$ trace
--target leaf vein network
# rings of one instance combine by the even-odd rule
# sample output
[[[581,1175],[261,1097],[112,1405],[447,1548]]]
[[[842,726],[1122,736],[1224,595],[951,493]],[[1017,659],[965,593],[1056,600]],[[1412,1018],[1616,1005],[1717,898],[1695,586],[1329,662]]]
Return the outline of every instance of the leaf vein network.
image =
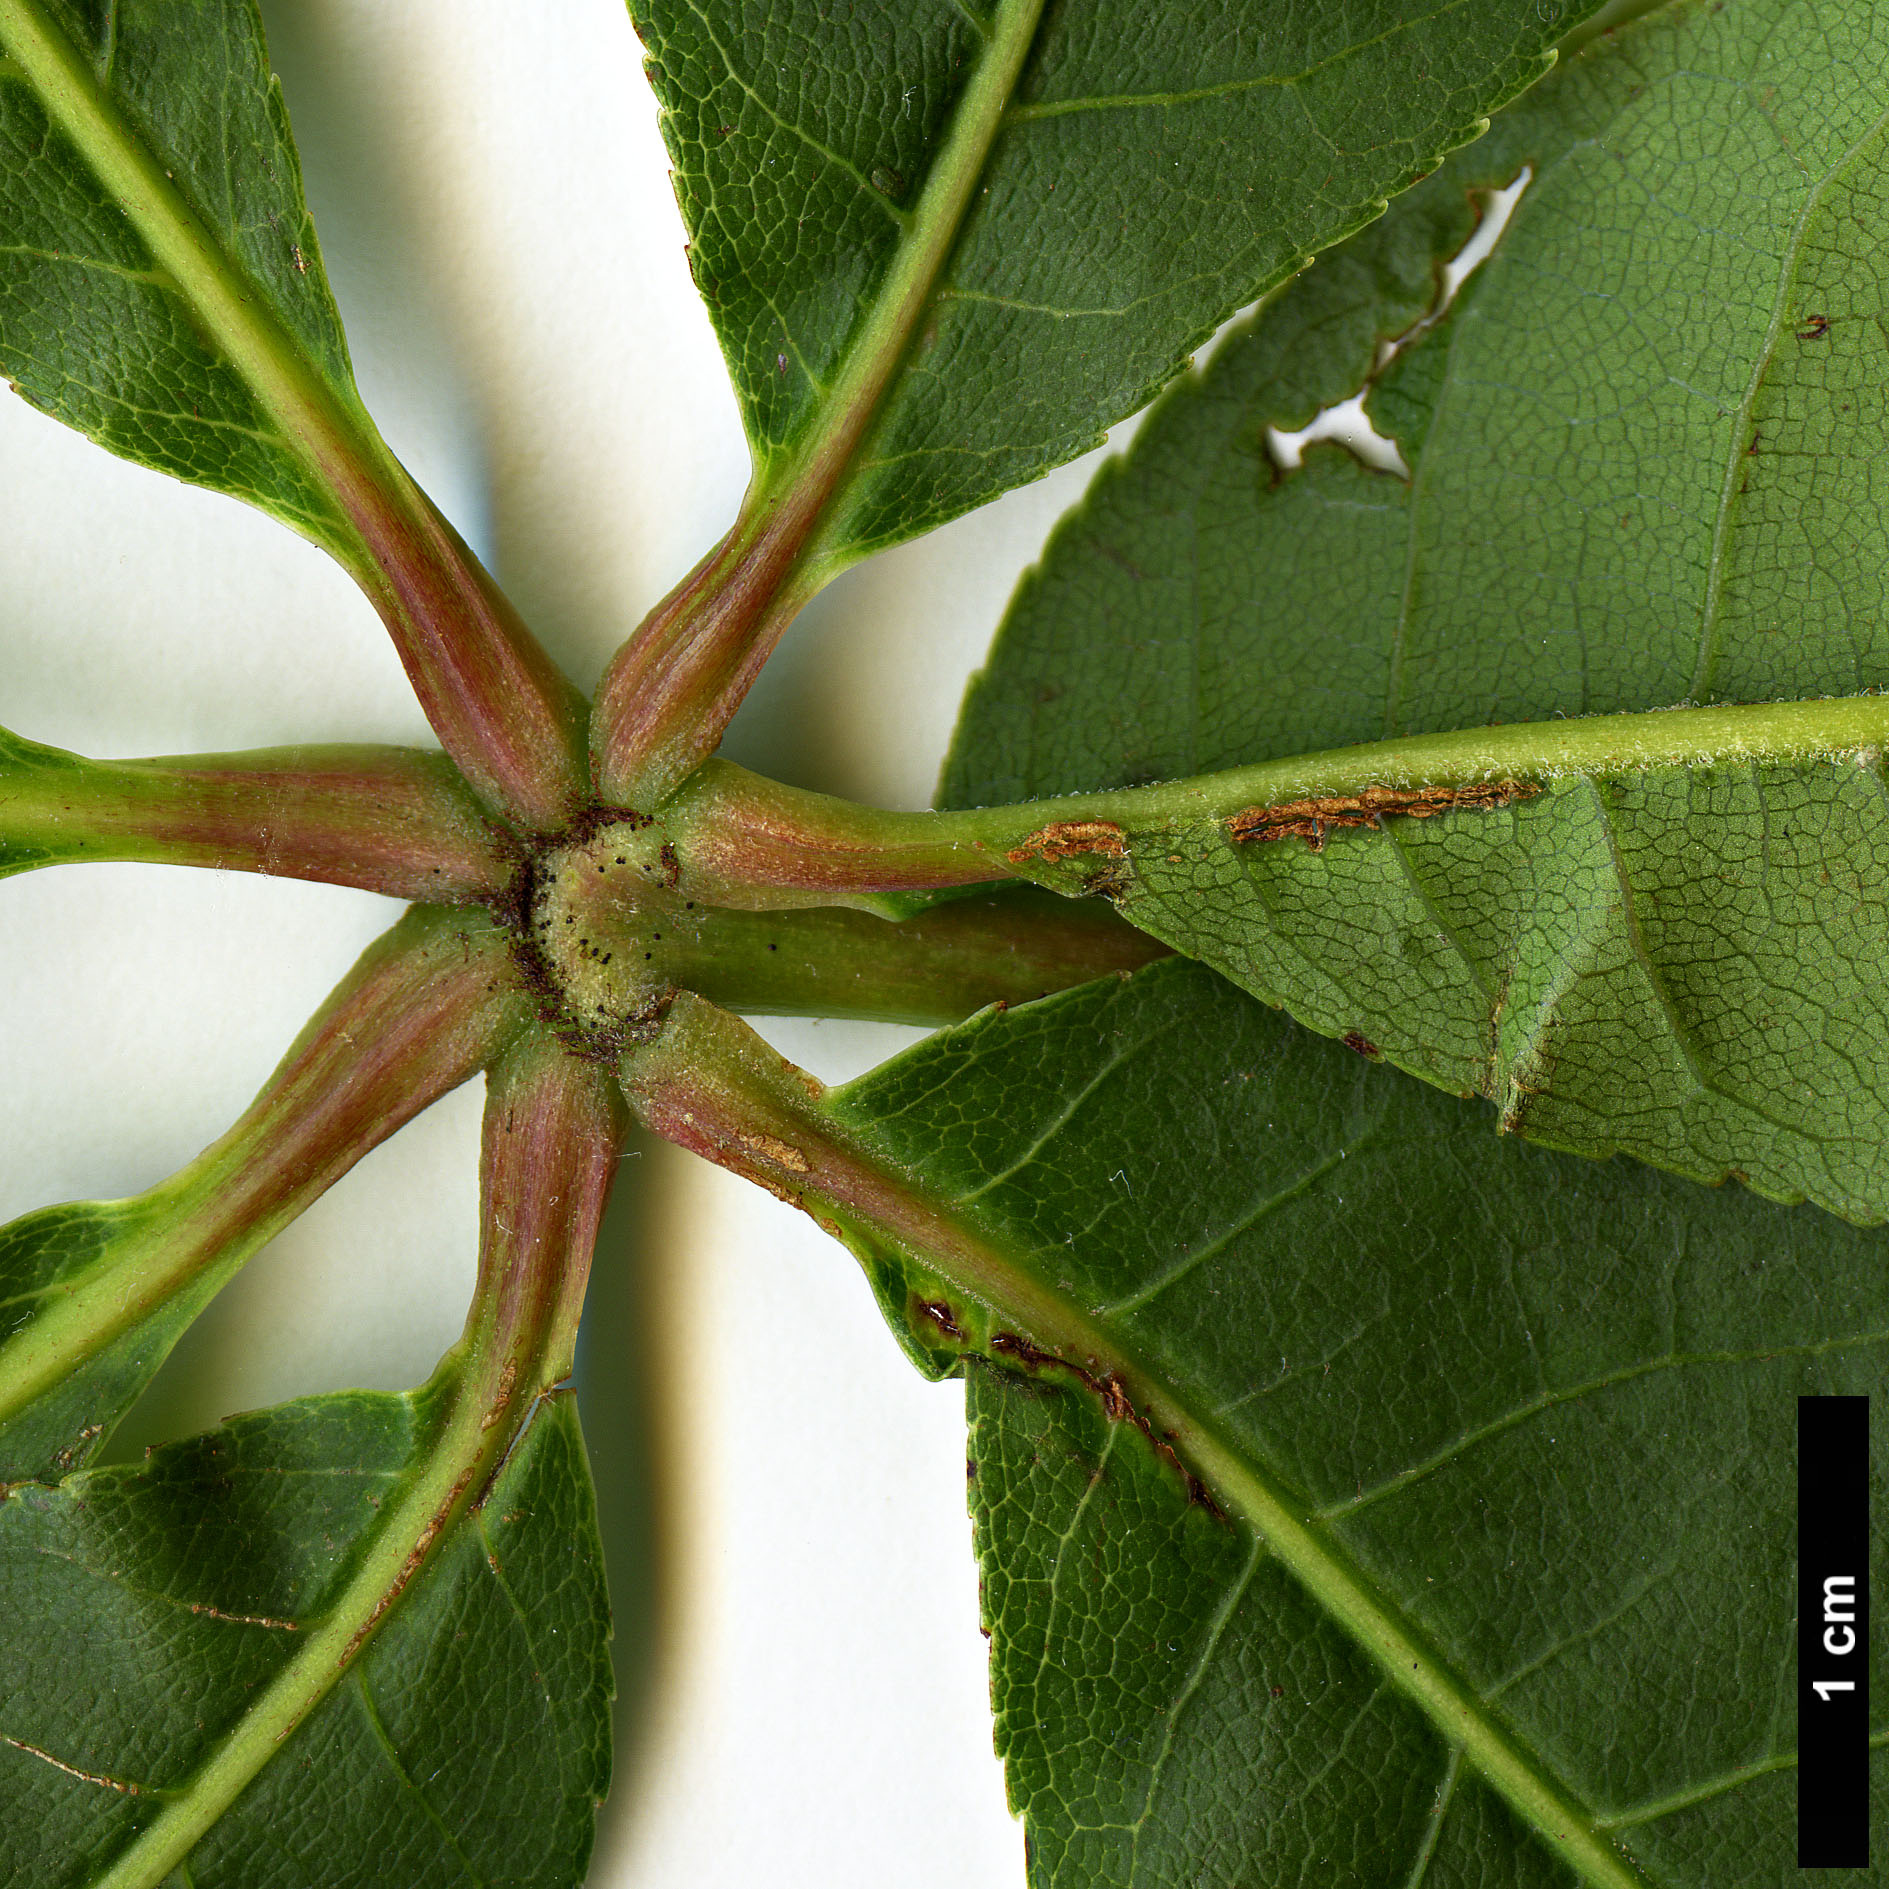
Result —
[[[1058,1539],[1048,1582],[1048,1610],[1043,1629],[1042,1646],[1030,1688],[1033,1699],[1053,1664],[1054,1628],[1057,1609],[1062,1603],[1059,1591],[1065,1556],[1093,1496],[1102,1483],[1122,1425],[1110,1422],[1102,1449],[1089,1473],[1089,1479]]]
[[[1597,1828],[1608,1831],[1633,1829],[1698,1806],[1756,1779],[1776,1771],[1795,1769],[1799,1759],[1794,1750],[1776,1753],[1754,1763],[1703,1782],[1683,1792],[1598,1820]],[[1867,1741],[1870,1750],[1889,1748],[1889,1727],[1873,1732]]]
[[[738,70],[734,58],[716,32],[706,9],[696,0],[686,0],[690,11],[695,15],[704,34],[722,62],[729,80],[775,125],[842,172],[903,231],[914,222],[910,213],[901,209],[871,183],[848,158],[828,147],[808,130],[776,110]]]
[[[1149,1303],[1267,1218],[1271,1213],[1301,1195],[1354,1154],[1368,1146],[1373,1136],[1369,1131],[1345,1142],[1285,1185],[1251,1204],[1233,1223],[1195,1251],[1181,1254],[1172,1265],[1126,1298],[1099,1307],[1095,1316],[1111,1319],[1129,1316],[1145,1308]]]
[[[1767,1346],[1761,1349],[1675,1352],[1637,1362],[1557,1391],[1548,1392],[1452,1439],[1423,1460],[1402,1470],[1353,1498],[1318,1509],[1319,1519],[1330,1521],[1344,1518],[1427,1477],[1465,1453],[1538,1416],[1564,1405],[1640,1378],[1675,1369],[1760,1363],[1783,1357],[1819,1357],[1851,1349],[1889,1343],[1889,1330],[1849,1335],[1812,1344]]]
[[[1170,92],[1107,95],[1013,107],[1005,117],[1008,124],[1083,112],[1165,106],[1190,103],[1262,89],[1294,89],[1367,51],[1377,48],[1462,9],[1463,0],[1451,0],[1428,15],[1398,20],[1379,33],[1359,39],[1294,73],[1264,75]]]
[[[131,1580],[122,1571],[103,1568],[72,1553],[41,1544],[33,1549],[34,1554],[65,1563],[92,1577],[138,1598],[158,1602],[194,1616],[231,1624],[291,1632],[303,1630],[318,1622],[235,1613],[207,1603],[195,1602]]]
[[[1103,1065],[1060,1106],[1023,1154],[1010,1164],[967,1192],[950,1196],[949,1203],[954,1209],[967,1206],[1014,1178],[1034,1164],[1047,1147],[1066,1129],[1082,1106],[1127,1062],[1141,1055],[1150,1046],[1180,1026],[1176,1019],[1141,1037],[1115,1047]]]
[[[1245,1566],[1229,1585],[1217,1606],[1201,1648],[1165,1714],[1161,1743],[1150,1768],[1141,1814],[1131,1821],[1130,1861],[1125,1889],[1132,1889],[1138,1873],[1140,1844],[1163,1774],[1173,1749],[1175,1726],[1198,1689],[1217,1650],[1266,1553],[1265,1544],[1255,1530]]]
[[[1695,702],[1705,702],[1713,687],[1718,658],[1724,587],[1724,569],[1734,528],[1733,519],[1745,480],[1744,465],[1753,410],[1789,320],[1789,300],[1812,222],[1821,210],[1826,193],[1870,144],[1889,127],[1889,112],[1886,108],[1810,188],[1783,247],[1770,320],[1730,426],[1707,566],[1706,592],[1701,609],[1698,656],[1689,696]]]
[[[464,1853],[455,1835],[413,1778],[385,1726],[375,1704],[365,1674],[357,1664],[350,1676],[362,1709],[362,1714],[393,1775],[406,1794],[410,1795],[428,1821],[435,1829],[463,1871],[467,1881],[478,1889],[488,1889],[485,1879],[480,1876]]]

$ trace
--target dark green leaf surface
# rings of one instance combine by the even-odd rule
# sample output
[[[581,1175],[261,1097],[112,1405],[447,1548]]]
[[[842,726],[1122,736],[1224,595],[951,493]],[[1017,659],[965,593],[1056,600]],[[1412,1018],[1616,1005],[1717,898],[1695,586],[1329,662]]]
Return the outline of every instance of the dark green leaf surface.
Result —
[[[1879,372],[1889,19],[1869,5],[1737,0],[1666,8],[1580,52],[1379,222],[1310,268],[1171,395],[1059,532],[1048,560],[1020,595],[970,703],[947,777],[950,804],[968,805],[1186,776],[1284,755],[1416,733],[1703,702],[1846,695],[1882,685],[1889,662],[1883,570],[1889,547],[1874,466],[1886,410]],[[1400,445],[1414,479],[1368,470],[1339,445],[1308,448],[1302,470],[1280,472],[1263,438],[1367,387],[1371,419]],[[1498,245],[1441,320],[1372,382],[1374,351],[1431,311],[1440,267],[1471,234],[1473,193],[1511,183],[1533,171]]]
[[[216,1265],[82,1362],[43,1394],[0,1420],[0,1485],[27,1480],[56,1481],[95,1456],[196,1316],[259,1242],[234,1244]],[[121,1277],[129,1291],[145,1255],[164,1244],[170,1203],[148,1196],[128,1201],[71,1203],[42,1210],[0,1229],[0,1372],[9,1361],[7,1343],[26,1334],[43,1313],[82,1287]]]
[[[945,786],[953,805],[1140,782],[1371,741],[1384,786],[1422,786],[1399,741],[1504,723],[1518,778],[1548,790],[1511,808],[1282,842],[1234,844],[1218,821],[1141,836],[1116,884],[1125,913],[1324,1031],[1358,1037],[1432,1082],[1498,1100],[1505,1125],[1557,1145],[1633,1154],[1706,1179],[1730,1175],[1873,1222],[1888,1213],[1889,923],[1880,735],[1792,751],[1732,743],[1687,765],[1558,766],[1558,719],[1703,703],[1851,696],[1889,682],[1880,310],[1889,172],[1889,15],[1871,5],[1735,0],[1665,9],[1580,53],[1375,227],[1312,267],[1166,403],[1061,532],[971,696]],[[1468,234],[1470,192],[1510,182],[1533,175],[1496,250],[1447,312],[1373,381],[1375,351],[1434,306],[1439,267]],[[1374,423],[1398,442],[1413,478],[1370,470],[1329,444],[1281,473],[1264,436],[1367,386]]]
[[[1638,1882],[1676,1889],[1793,1885],[1794,1422],[1800,1393],[1875,1393],[1879,1434],[1889,1330],[1889,1237],[1625,1163],[1576,1160],[1491,1137],[1487,1109],[1404,1082],[1178,960],[947,1030],[832,1097],[837,1114],[1007,1255],[1019,1275],[1091,1316],[1118,1358],[1168,1395],[1287,1516],[1305,1519],[1308,1549],[1276,1550],[1247,1522],[1238,1489],[1216,1485],[1209,1508],[1135,1423],[1064,1369],[960,1352],[935,1313],[976,1336],[980,1315],[887,1251],[868,1259],[896,1328],[931,1370],[963,1368],[972,1404],[972,1481],[1001,1750],[1031,1837],[1034,1888],[1319,1882],[1454,1889]],[[1616,1875],[1567,1865],[1566,1832],[1533,1828],[1482,1781],[1482,1755],[1499,1733],[1623,1855]],[[1346,1578],[1411,1636],[1424,1672],[1385,1669],[1339,1607]],[[1411,1697],[1430,1680],[1460,1688],[1482,1716],[1455,1737]],[[1889,1762],[1877,1758],[1877,1815],[1889,1812]],[[1879,1485],[1874,1553],[1889,1546]]]
[[[1445,7],[1395,0],[1287,9],[1256,0],[1165,6],[1157,28],[1144,10],[1093,0],[1045,7],[1037,0],[838,10],[811,0],[766,5],[638,0],[633,10],[661,100],[697,277],[731,366],[763,487],[782,481],[881,367],[892,374],[856,471],[822,549],[839,557],[911,536],[1077,455],[1162,386],[1223,318],[1353,228],[1478,129],[1483,115],[1538,76],[1556,36],[1594,9],[1591,0],[1471,0]]]
[[[338,314],[324,275],[279,87],[270,71],[255,0],[9,0],[0,21],[0,366],[29,400],[123,456],[256,504],[333,547],[347,529],[335,504],[257,385],[257,363],[234,358],[212,335],[196,286],[159,263],[142,239],[97,164],[50,123],[40,96],[4,46],[24,21],[64,32],[95,77],[103,110],[158,166],[196,227],[199,266],[271,328],[292,368],[363,425]]]
[[[0,728],[0,812],[4,812],[12,792],[77,778],[86,764],[76,755],[24,739]],[[6,829],[11,821],[0,824],[0,877],[79,857],[84,836],[75,834],[70,841],[44,833],[21,835]]]
[[[242,1730],[243,1712],[337,1599],[375,1526],[433,1451],[447,1401],[434,1391],[396,1396],[356,1391],[284,1405],[155,1452],[144,1465],[88,1471],[56,1489],[27,1485],[0,1505],[0,1791],[9,1807],[0,1834],[6,1880],[51,1889],[107,1881],[111,1859]],[[527,1885],[573,1889],[581,1880],[609,1764],[608,1617],[587,1465],[570,1398],[546,1398],[479,1503],[460,1520],[369,1646],[170,1880],[199,1889],[342,1889],[349,1885]]]

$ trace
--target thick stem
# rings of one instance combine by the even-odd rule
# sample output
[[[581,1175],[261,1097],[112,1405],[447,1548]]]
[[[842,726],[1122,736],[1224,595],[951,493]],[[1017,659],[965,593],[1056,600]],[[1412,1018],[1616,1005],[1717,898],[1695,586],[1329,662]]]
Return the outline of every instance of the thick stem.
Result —
[[[1020,1004],[1103,976],[1127,974],[1170,953],[1169,948],[1130,926],[1100,901],[1076,901],[1021,888],[951,901],[899,922],[836,907],[770,914],[716,910],[702,927],[701,967],[674,982],[723,1007],[747,1013],[847,1017],[930,1025],[953,1023],[990,1004]]]
[[[612,805],[649,805],[659,800],[712,751],[789,623],[818,584],[789,582],[795,563],[831,489],[808,477],[774,500],[752,497],[732,530],[646,618],[613,661],[599,686],[591,723],[591,764],[599,798]]]
[[[784,785],[714,758],[703,765],[662,807],[659,818],[680,863],[679,892],[704,901],[757,910],[848,904],[868,910],[896,911],[904,894],[1001,881],[1016,875],[984,835],[985,828],[1000,832],[1015,809],[1000,809],[995,816],[886,811]]]
[[[183,1169],[128,1206],[129,1234],[112,1242],[107,1263],[88,1267],[46,1300],[39,1314],[0,1348],[0,1422],[10,1418],[179,1293],[206,1282],[217,1287],[373,1148],[440,1096],[477,1074],[523,1026],[530,1012],[513,981],[505,941],[482,917],[417,909],[376,942],[319,1011],[251,1107],[226,1134]]]
[[[332,472],[368,555],[342,557],[383,618],[428,721],[468,781],[488,805],[531,832],[553,832],[564,826],[586,796],[589,777],[584,747],[587,706],[580,692],[565,678],[470,550],[383,447],[364,478],[337,462]]]
[[[533,1399],[566,1389],[597,1231],[616,1175],[628,1118],[608,1076],[569,1054],[553,1039],[534,1031],[520,1037],[490,1075],[482,1139],[483,1224],[478,1280],[464,1344],[502,1354],[498,1370],[481,1367],[493,1381],[513,1383],[518,1397]]]
[[[1006,1368],[1049,1376],[1097,1397],[1111,1420],[1132,1425],[1210,1501],[1253,1531],[1328,1615],[1534,1829],[1587,1889],[1646,1889],[1645,1880],[1601,1828],[1596,1814],[1516,1741],[1504,1723],[1311,1510],[1307,1497],[1222,1431],[1211,1408],[1197,1408],[1125,1334],[1091,1315],[953,1204],[938,1197],[878,1150],[828,1102],[824,1086],[774,1053],[739,1021],[692,998],[678,1001],[660,1038],[625,1059],[621,1080],[643,1124],[801,1207],[866,1259],[903,1259],[928,1293],[923,1309],[943,1343]]]
[[[1045,0],[998,0],[990,30],[905,231],[815,422],[781,477],[760,481],[728,537],[641,626],[611,665],[598,692],[590,744],[601,797],[608,803],[650,808],[711,754],[786,626],[838,565],[823,545],[864,441],[903,361],[975,195],[990,149],[1032,44]]]
[[[941,1202],[928,1196],[904,1174],[872,1154],[826,1107],[826,1086],[779,1055],[743,1022],[689,992],[678,995],[656,1039],[624,1056],[619,1077],[631,1108],[643,1126],[801,1206],[831,1229],[883,1239],[1018,1323],[1036,1346],[1092,1365],[1102,1357],[1102,1335],[1081,1313],[1022,1277],[1014,1266]]]
[[[1167,948],[1128,925],[1100,901],[1074,901],[1022,886],[954,899],[898,922],[843,907],[753,912],[704,905],[649,886],[635,837],[618,845],[607,830],[593,843],[566,851],[540,885],[530,940],[569,1015],[587,1030],[604,1035],[655,1016],[678,988],[747,1014],[827,1015],[927,1024],[954,1022],[989,1004],[1022,1002],[1099,977],[1133,970],[1167,953]]]
[[[433,1380],[445,1394],[429,1452],[390,1501],[345,1587],[287,1667],[259,1694],[206,1763],[96,1882],[98,1889],[151,1889],[166,1880],[354,1662],[408,1591],[424,1576],[469,1510],[476,1508],[542,1402],[565,1394],[592,1249],[621,1146],[624,1119],[605,1078],[539,1036],[528,1035],[491,1071],[482,1152],[483,1232],[478,1283],[463,1335]]]
[[[0,736],[0,873],[60,862],[127,860],[247,871],[357,886],[393,897],[431,903],[489,896],[502,890],[515,866],[514,850],[466,791],[460,774],[443,755],[391,748],[333,746],[104,763]]]
[[[487,804],[531,829],[552,831],[566,819],[585,787],[583,701],[532,637],[482,568],[388,450],[350,388],[339,390],[321,376],[216,238],[71,41],[36,0],[0,0],[0,45],[24,74],[43,108],[108,191],[209,340],[223,353],[292,451],[335,500],[349,530],[325,542],[362,584],[387,626],[426,714],[443,745]]]
[[[886,811],[787,787],[718,760],[706,764],[660,811],[680,866],[679,890],[692,897],[755,910],[846,903],[883,910],[911,891],[1021,878],[1065,889],[1125,850],[1130,836],[1179,835],[1192,823],[1223,822],[1237,839],[1266,839],[1372,822],[1390,813],[1425,815],[1460,805],[1497,804],[1564,776],[1627,776],[1671,767],[1805,764],[1880,753],[1889,742],[1889,696],[1873,694],[1820,700],[1664,710],[1417,735],[1277,760],[1176,782],[944,813]]]

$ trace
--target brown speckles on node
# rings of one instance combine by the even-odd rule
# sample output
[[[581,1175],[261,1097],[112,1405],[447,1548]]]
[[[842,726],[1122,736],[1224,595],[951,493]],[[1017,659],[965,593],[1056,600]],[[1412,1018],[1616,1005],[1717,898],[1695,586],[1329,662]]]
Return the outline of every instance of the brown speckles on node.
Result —
[[[621,826],[631,832],[641,831],[654,824],[653,817],[632,808],[600,806],[580,809],[563,833],[548,837],[537,843],[547,851],[582,845],[597,837],[606,828]]]

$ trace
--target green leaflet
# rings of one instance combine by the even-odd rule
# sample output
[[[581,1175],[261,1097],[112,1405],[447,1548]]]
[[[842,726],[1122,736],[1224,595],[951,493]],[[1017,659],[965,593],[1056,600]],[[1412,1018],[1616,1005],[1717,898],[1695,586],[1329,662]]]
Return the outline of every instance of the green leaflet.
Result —
[[[1306,271],[1168,398],[1059,531],[1043,568],[1022,590],[971,701],[947,775],[949,804],[964,805],[1164,779],[1387,736],[1704,702],[1854,694],[1884,681],[1883,564],[1889,541],[1868,481],[1885,410],[1876,369],[1882,121],[1889,108],[1889,18],[1860,3],[1815,10],[1795,0],[1670,7],[1579,53],[1380,221]],[[1533,169],[1506,231],[1447,314],[1372,384],[1373,352],[1432,308],[1436,271],[1470,233],[1469,193],[1509,183]],[[1371,472],[1335,445],[1309,448],[1301,471],[1280,473],[1263,438],[1365,388],[1373,423],[1398,441],[1415,479]]]
[[[12,1879],[93,1889],[334,1884],[338,1867],[353,1881],[500,1882],[577,1889],[608,1764],[608,1623],[588,1473],[567,1382],[589,1255],[621,1143],[617,1112],[601,1078],[553,1044],[521,1040],[499,1057],[488,1083],[482,1166],[484,1221],[479,1277],[463,1334],[423,1390],[403,1396],[343,1392],[253,1414],[127,1467],[85,1471],[58,1486],[17,1484],[0,1506],[0,1755],[13,1815],[0,1839]]]
[[[1378,347],[1410,331],[1434,309],[1441,263],[1462,248],[1476,227],[1472,188],[1506,185],[1519,171],[1512,126],[1540,97],[1505,112],[1485,138],[1404,196],[1386,216],[1327,254],[1231,334],[1203,369],[1178,385],[1145,421],[1127,453],[1104,462],[1083,503],[1060,522],[1041,566],[1025,577],[983,669],[973,680],[943,779],[941,805],[970,806],[1167,780],[1383,736],[1389,648],[1384,622],[1398,610],[1409,549],[1411,488],[1332,445],[1307,447],[1301,469],[1281,474],[1265,443],[1268,425],[1294,430],[1365,386]],[[1444,332],[1409,343],[1399,369],[1451,340],[1462,309]],[[1410,423],[1398,432],[1407,459],[1420,450]],[[1549,79],[1548,104],[1568,81],[1564,70]],[[1479,297],[1491,264],[1462,293]]]
[[[0,71],[0,363],[25,397],[122,456],[250,501],[334,549],[353,540],[333,495],[311,469],[293,404],[323,400],[372,434],[352,385],[345,341],[302,195],[299,166],[253,0],[9,0],[0,13]],[[155,161],[192,229],[178,232],[188,260],[154,255],[121,204],[138,191],[128,160],[116,167],[54,129],[18,53],[24,36],[48,42],[63,33],[95,80],[103,121]],[[225,301],[248,332],[239,336],[226,324]]]
[[[156,1451],[144,1464],[90,1471],[55,1489],[28,1485],[0,1504],[0,1783],[9,1811],[0,1832],[6,1880],[51,1889],[97,1882],[139,1829],[245,1732],[243,1713],[339,1601],[381,1518],[425,1469],[451,1402],[438,1388],[402,1396],[357,1391],[293,1402]],[[608,1614],[587,1464],[571,1399],[545,1398],[479,1504],[459,1521],[357,1661],[169,1880],[201,1889],[330,1889],[344,1881],[426,1889],[475,1881],[572,1889],[581,1879],[609,1766]],[[84,1621],[84,1634],[47,1631],[53,1621]]]
[[[829,1098],[830,1112],[1003,1257],[1019,1292],[1051,1295],[1098,1334],[1091,1354],[1167,1400],[1221,1515],[1204,1505],[1128,1414],[1051,1362],[1022,1368],[1005,1319],[881,1242],[865,1254],[895,1328],[931,1371],[963,1369],[972,1403],[972,1482],[998,1720],[1013,1800],[1029,1820],[1032,1888],[1318,1880],[1447,1888],[1591,1883],[1754,1889],[1795,1882],[1790,1730],[1795,1609],[1791,1443],[1799,1393],[1879,1391],[1889,1330],[1885,1236],[1622,1163],[1584,1162],[1492,1138],[1485,1110],[1399,1080],[1292,1026],[1196,966],[1171,962],[946,1030]],[[1574,1807],[1572,1826],[1514,1808],[1529,1788]],[[1491,1789],[1505,1749],[1520,1785]]]
[[[1883,1167],[1889,1043],[1889,808],[1877,748],[1858,746],[1823,759],[1707,751],[1689,767],[1521,773],[1529,798],[1418,819],[1351,809],[1307,840],[1298,796],[1239,801],[1232,789],[1263,769],[1208,780],[1217,807],[1161,820],[1165,789],[1096,800],[1134,804],[1116,856],[1023,866],[1046,881],[1106,889],[1123,915],[1310,1024],[1458,1093],[1482,1092],[1499,1103],[1501,1128],[1582,1152],[1621,1151],[1708,1182],[1736,1174],[1773,1198],[1809,1199],[1867,1224],[1889,1216],[1889,1175]],[[1816,705],[1883,718],[1889,702]],[[1249,825],[1282,805],[1293,819]],[[1352,831],[1337,822],[1368,817],[1382,824]],[[1536,731],[1502,730],[1519,747]]]
[[[1730,1175],[1873,1222],[1889,1212],[1882,1074],[1889,1041],[1882,788],[1869,701],[1807,705],[1851,730],[1845,741],[1710,744],[1645,764],[1562,765],[1562,737],[1608,747],[1607,727],[1551,720],[1700,703],[1853,696],[1889,681],[1883,572],[1889,556],[1875,469],[1882,429],[1880,206],[1889,177],[1889,18],[1872,6],[1739,0],[1669,8],[1585,49],[1375,227],[1306,273],[1168,401],[1059,534],[971,695],[945,785],[953,805],[1158,779],[1346,743],[1387,742],[1302,767],[1346,782],[1307,793],[1520,781],[1550,790],[1501,810],[1297,838],[1234,845],[1217,822],[1133,837],[1112,885],[1126,914],[1326,1032],[1355,1035],[1432,1082],[1496,1098],[1507,1126],[1558,1145],[1635,1155],[1707,1179]],[[1446,314],[1371,382],[1375,346],[1409,328],[1434,297],[1430,275],[1464,238],[1467,192],[1513,180],[1534,173],[1496,250]],[[1263,436],[1367,385],[1368,410],[1413,468],[1409,483],[1325,446],[1281,474]],[[1666,717],[1618,743],[1685,747]],[[1456,765],[1501,750],[1499,770]]]
[[[232,1243],[186,1285],[164,1297],[127,1329],[105,1336],[44,1391],[0,1417],[0,1485],[29,1480],[55,1482],[96,1455],[198,1313],[275,1228],[269,1227],[255,1238]],[[42,1210],[0,1229],[0,1372],[14,1363],[8,1345],[78,1287],[138,1274],[151,1252],[164,1249],[170,1205],[159,1194],[128,1201],[71,1203]]]
[[[1099,0],[1051,8],[1026,0],[873,9],[636,0],[701,288],[728,357],[764,493],[812,470],[870,421],[855,469],[818,546],[840,560],[923,531],[1085,450],[1117,419],[1146,403],[1225,316],[1376,213],[1382,202],[1482,128],[1483,115],[1539,76],[1556,36],[1595,9],[1592,0],[1481,0],[1439,9],[1406,2],[1288,10],[1244,0],[1163,8],[1158,32],[1144,11]]]

